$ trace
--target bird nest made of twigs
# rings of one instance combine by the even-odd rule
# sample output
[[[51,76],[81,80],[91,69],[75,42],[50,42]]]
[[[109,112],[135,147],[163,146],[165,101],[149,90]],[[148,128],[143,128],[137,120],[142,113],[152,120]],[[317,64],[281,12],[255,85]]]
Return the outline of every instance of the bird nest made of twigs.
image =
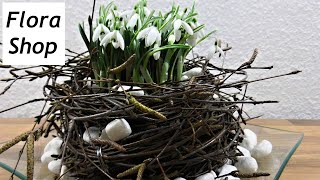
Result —
[[[251,59],[236,69],[227,69],[219,68],[210,63],[205,57],[196,57],[186,61],[185,66],[186,70],[201,68],[202,74],[183,81],[162,84],[123,82],[115,79],[101,79],[107,86],[97,86],[97,81],[90,77],[92,72],[89,63],[89,59],[82,54],[68,60],[64,66],[42,66],[43,70],[39,72],[30,71],[35,67],[17,68],[9,66],[2,66],[2,68],[11,68],[10,73],[15,77],[1,80],[12,82],[3,93],[18,79],[28,79],[32,80],[43,77],[49,77],[43,90],[45,98],[33,100],[29,102],[44,100],[51,103],[50,109],[38,116],[40,126],[32,131],[33,141],[43,134],[45,138],[54,130],[63,141],[61,153],[54,155],[55,158],[61,159],[62,163],[66,168],[69,176],[84,178],[117,178],[124,179],[128,178],[149,179],[183,177],[190,179],[219,168],[228,161],[236,162],[236,157],[242,154],[237,150],[237,146],[242,140],[243,131],[240,125],[250,118],[243,110],[243,104],[248,103],[252,104],[271,103],[276,101],[257,101],[246,95],[246,87],[250,83],[270,78],[299,73],[298,71],[276,76],[255,80],[248,81],[246,69],[269,69],[273,67],[255,67],[251,66],[257,54],[256,50]],[[91,127],[97,127],[101,132],[112,120],[124,118],[129,123],[132,130],[130,135],[116,142],[110,139],[90,138],[89,142],[83,140],[83,134]],[[139,96],[134,88],[123,88],[128,87],[140,87],[144,94]],[[58,83],[57,78],[66,76],[70,77],[62,83]],[[234,81],[227,81],[233,75],[244,77]],[[18,142],[19,138],[4,148],[1,152]],[[21,136],[20,140],[26,140],[28,133]],[[227,89],[234,89],[238,92],[228,93]],[[24,71],[23,75],[18,75],[17,71]],[[28,170],[33,170],[30,166]]]

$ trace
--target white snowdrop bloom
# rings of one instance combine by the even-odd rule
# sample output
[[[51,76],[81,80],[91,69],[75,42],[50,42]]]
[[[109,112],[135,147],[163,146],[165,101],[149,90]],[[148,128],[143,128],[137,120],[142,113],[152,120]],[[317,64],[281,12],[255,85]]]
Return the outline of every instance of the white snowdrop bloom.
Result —
[[[119,30],[114,30],[116,31],[113,31],[109,33],[101,40],[100,45],[106,47],[109,43],[113,42],[112,43],[115,49],[119,48],[120,47],[123,51],[125,47],[125,43],[123,38]]]
[[[169,34],[168,41],[169,46],[170,45],[174,44],[175,40],[175,36],[176,35],[172,34],[170,36]]]
[[[219,176],[222,176],[228,174],[233,171],[235,171],[238,169],[234,166],[225,164],[226,165],[224,165],[220,168],[218,169],[219,173],[220,171]],[[240,178],[238,178],[231,176],[227,176],[225,177],[215,179],[218,180],[222,180],[226,178],[228,178],[228,180],[240,180]]]
[[[114,22],[117,16],[118,18],[120,14],[119,11],[115,10],[112,11],[114,12],[110,12],[106,18],[106,20],[111,20],[109,21]]]
[[[243,155],[243,156],[247,157],[251,157],[251,155],[250,151],[245,148],[241,147],[242,146],[237,146],[237,150],[238,149],[237,151],[241,152]],[[237,156],[240,157],[242,156]]]
[[[259,144],[255,146],[251,152],[252,156],[258,159],[263,158],[271,154],[272,150],[272,145],[270,141],[266,140],[262,140]]]
[[[195,180],[214,180],[217,176],[215,172],[213,171],[210,172],[197,177]]]
[[[194,67],[196,68],[193,68],[187,71],[183,72],[182,76],[183,75],[188,76],[188,78],[192,78],[194,76],[204,75],[203,74],[202,68],[198,67]]]
[[[47,152],[59,152],[60,154],[61,149],[60,149],[63,142],[63,141],[60,137],[56,137],[54,138],[50,141],[47,144],[44,149],[44,153]]]
[[[244,134],[242,143],[239,145],[245,148],[250,151],[257,145],[257,137],[255,133],[249,129],[244,129]]]
[[[110,32],[110,31],[105,25],[101,24],[99,24],[94,31],[93,36],[93,42],[96,42],[99,38],[100,42],[104,37],[104,36]]]
[[[124,90],[134,96],[143,96],[145,94],[143,90],[140,87],[136,86],[132,86],[122,85],[122,87],[116,85],[111,88],[119,92],[123,92],[123,90]]]
[[[157,28],[156,27],[152,27],[147,35],[147,36],[145,40],[146,47],[152,46],[156,41],[158,45],[161,44],[161,35]]]
[[[157,60],[160,58],[161,52],[162,51],[157,51],[157,52],[153,54],[154,59]],[[157,42],[154,46],[154,48],[159,48],[159,44],[158,46]]]
[[[83,134],[83,140],[88,143],[91,143],[89,142],[93,139],[95,139],[99,138],[100,133],[100,129],[97,127],[96,127],[92,126],[94,127],[89,127]]]
[[[219,55],[220,53],[222,57],[225,58],[225,54],[223,50],[221,49],[222,48],[216,45],[215,45],[211,47],[210,46],[209,51],[207,57],[207,59],[210,59],[208,60],[212,59],[215,53],[219,52]]]
[[[119,119],[116,119],[110,122],[103,131],[100,137],[102,139],[108,138],[113,141],[118,141],[129,136],[132,132],[131,128],[128,122],[123,118]]]
[[[188,34],[192,36],[194,33],[192,29],[189,24],[184,21],[183,21],[179,19],[178,19],[174,21],[174,32],[176,39],[176,41],[179,41],[181,37],[181,32],[180,28],[182,27]]]
[[[235,165],[241,174],[242,173],[252,173],[256,172],[258,168],[258,164],[256,160],[252,157],[239,156],[237,160],[238,160],[235,164]]]
[[[128,21],[135,13],[135,11],[133,10],[126,10],[120,13],[119,14],[120,18],[121,16],[125,22],[129,22]]]
[[[151,11],[146,7],[143,8],[145,16],[148,17],[151,13]]]
[[[140,31],[138,35],[137,34],[137,39],[140,40],[141,40],[145,39],[145,43],[146,47],[152,46],[155,42],[159,45],[161,44],[161,34],[156,27],[152,26],[147,28],[146,28]]]
[[[50,171],[55,174],[59,175],[60,174],[61,160],[62,159],[57,159],[59,160],[54,160],[49,163],[48,166],[49,171]]]
[[[138,14],[135,13],[130,19],[127,24],[127,28],[131,30],[133,30],[136,25],[137,25],[139,18],[140,18]]]

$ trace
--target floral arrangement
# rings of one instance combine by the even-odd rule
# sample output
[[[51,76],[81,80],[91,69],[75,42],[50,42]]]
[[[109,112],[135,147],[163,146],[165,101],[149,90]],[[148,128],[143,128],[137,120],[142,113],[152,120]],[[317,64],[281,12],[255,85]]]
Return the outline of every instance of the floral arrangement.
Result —
[[[91,57],[91,64],[94,70],[95,79],[114,78],[125,81],[156,83],[160,84],[169,81],[180,81],[183,77],[184,65],[184,61],[189,52],[198,44],[216,31],[205,34],[203,29],[205,26],[198,23],[197,16],[198,14],[195,9],[195,3],[190,9],[188,8],[181,10],[179,6],[173,5],[169,12],[156,12],[148,9],[146,0],[140,0],[132,10],[120,11],[113,1],[106,6],[100,6],[99,16],[96,21],[96,26],[92,27],[92,23],[90,19],[90,37],[85,36],[84,25],[80,25],[80,32],[85,42]],[[220,47],[216,45],[214,51],[223,54],[220,43]]]
[[[36,66],[19,68],[11,66],[0,65],[0,68],[8,68],[12,77],[0,80],[10,83],[1,94],[5,93],[17,80],[47,78],[43,88],[44,98],[37,99],[0,111],[2,113],[33,102],[44,101],[44,106],[39,115],[35,117],[35,126],[29,131],[25,132],[0,146],[0,154],[4,152],[19,142],[24,141],[27,149],[27,179],[34,179],[34,144],[40,137],[47,137],[54,132],[55,136],[46,146],[41,157],[42,166],[36,175],[38,179],[52,178],[117,179],[174,179],[178,180],[189,179],[228,179],[251,178],[271,175],[268,173],[259,171],[257,160],[269,156],[273,150],[271,142],[264,140],[258,143],[256,134],[248,129],[242,129],[242,125],[252,118],[243,109],[243,104],[275,103],[278,101],[258,101],[247,95],[248,84],[259,81],[299,73],[299,71],[248,81],[247,69],[271,69],[273,66],[261,67],[252,66],[259,52],[255,49],[250,59],[234,70],[215,66],[210,60],[217,54],[221,57],[231,48],[227,46],[223,48],[220,40],[216,40],[207,56],[196,56],[190,59],[185,58],[197,45],[215,32],[204,33],[204,25],[198,23],[195,6],[182,10],[175,5],[166,13],[152,11],[148,9],[146,0],[139,0],[132,10],[120,11],[114,2],[101,6],[95,24],[93,19],[94,9],[89,19],[89,32],[87,36],[84,24],[79,25],[80,33],[88,49],[87,52],[79,53],[67,49],[69,58],[64,66],[42,66],[42,71]],[[227,81],[233,75],[243,77],[237,80]],[[68,78],[62,82],[57,81],[61,77]],[[230,89],[237,92],[228,93]],[[18,157],[18,164],[22,153]],[[44,109],[49,103],[49,108]]]

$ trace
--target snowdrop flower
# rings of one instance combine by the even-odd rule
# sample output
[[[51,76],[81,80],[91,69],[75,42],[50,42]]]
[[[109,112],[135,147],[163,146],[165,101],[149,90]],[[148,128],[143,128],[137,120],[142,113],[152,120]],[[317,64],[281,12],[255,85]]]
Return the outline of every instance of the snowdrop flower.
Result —
[[[161,52],[162,51],[157,51],[157,52],[153,54],[154,59],[157,60],[160,58]],[[156,43],[154,46],[155,49],[159,48],[159,45]]]
[[[181,36],[181,32],[180,28],[183,27],[183,28],[188,34],[192,36],[194,34],[192,29],[189,24],[184,21],[183,21],[179,19],[178,19],[174,21],[174,30],[175,40],[178,41],[180,40]]]
[[[215,46],[212,46],[209,50],[207,57],[208,60],[212,59],[215,53],[219,52],[223,58],[225,58],[225,54],[223,50],[217,45],[213,45]]]
[[[105,25],[101,24],[99,24],[94,31],[93,36],[93,42],[96,42],[99,38],[100,42],[110,31]]]
[[[128,21],[128,19],[132,17],[135,13],[135,11],[133,10],[127,10],[122,12],[118,15],[121,17],[126,21]]]
[[[132,30],[137,24],[139,19],[141,18],[139,16],[136,12],[130,19],[127,24],[127,28]]]
[[[159,45],[161,44],[161,34],[156,27],[152,26],[150,27],[149,27],[140,31],[138,35],[137,34],[137,39],[139,40],[141,39],[145,39],[145,43],[146,47],[152,46],[155,42],[156,43]]]
[[[175,40],[175,35],[171,34],[170,36],[169,34],[168,41],[169,46],[170,45],[174,44]]]
[[[125,46],[124,40],[119,30],[114,30],[116,31],[113,31],[109,33],[101,40],[100,45],[106,47],[108,44],[112,42],[113,45],[115,49],[116,49],[120,47],[123,51]]]
[[[114,10],[113,12],[110,12],[106,18],[106,20],[108,20],[112,22],[114,22],[117,16],[118,18],[120,14],[118,11]]]
[[[151,13],[151,11],[146,7],[142,8],[144,9],[144,13],[147,18]]]
[[[187,43],[192,46],[196,46],[197,40],[200,38],[204,37],[204,33],[203,29],[200,29],[200,30],[196,32],[187,39]],[[193,30],[197,28],[199,25],[196,23],[192,22],[191,21],[190,26]]]

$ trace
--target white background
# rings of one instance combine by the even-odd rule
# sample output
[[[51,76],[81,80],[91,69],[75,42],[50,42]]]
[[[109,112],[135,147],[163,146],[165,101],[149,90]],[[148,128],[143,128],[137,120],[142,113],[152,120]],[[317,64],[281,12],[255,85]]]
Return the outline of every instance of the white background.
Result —
[[[249,58],[254,48],[260,48],[260,53],[256,61],[256,66],[273,65],[275,69],[268,71],[251,72],[251,79],[284,73],[294,70],[300,70],[304,71],[300,75],[286,77],[275,80],[270,80],[253,84],[249,86],[248,93],[258,100],[280,100],[279,104],[258,105],[253,107],[248,107],[247,110],[253,115],[264,114],[263,118],[279,118],[320,119],[320,62],[320,1],[316,0],[266,0],[262,1],[254,0],[206,0],[199,0],[197,8],[199,11],[200,22],[207,24],[207,30],[217,29],[220,31],[214,36],[228,42],[233,47],[232,51],[228,54],[225,63],[226,66],[233,67],[237,66]],[[78,23],[86,20],[91,11],[92,4],[92,0],[66,0],[66,46],[79,52],[86,49],[78,32]],[[6,95],[0,96],[0,109],[38,97],[42,97],[42,91],[41,87],[43,80],[32,83],[25,82],[17,83]],[[12,111],[4,114],[0,114],[0,117],[30,117],[37,114],[40,111],[41,103],[21,108],[16,111]],[[149,2],[151,8],[169,8],[168,2],[161,0],[153,0]],[[117,0],[116,3],[123,9],[129,8],[134,4],[135,0]],[[210,44],[209,41],[197,50],[200,54],[206,54],[207,46]],[[191,0],[187,1],[180,0],[176,2],[183,6],[187,6],[191,4]],[[98,4],[110,2],[105,0],[97,0]],[[1,70],[0,77],[8,76],[5,72]],[[0,89],[4,89],[4,84],[0,82]],[[221,64],[220,59],[213,62]]]

